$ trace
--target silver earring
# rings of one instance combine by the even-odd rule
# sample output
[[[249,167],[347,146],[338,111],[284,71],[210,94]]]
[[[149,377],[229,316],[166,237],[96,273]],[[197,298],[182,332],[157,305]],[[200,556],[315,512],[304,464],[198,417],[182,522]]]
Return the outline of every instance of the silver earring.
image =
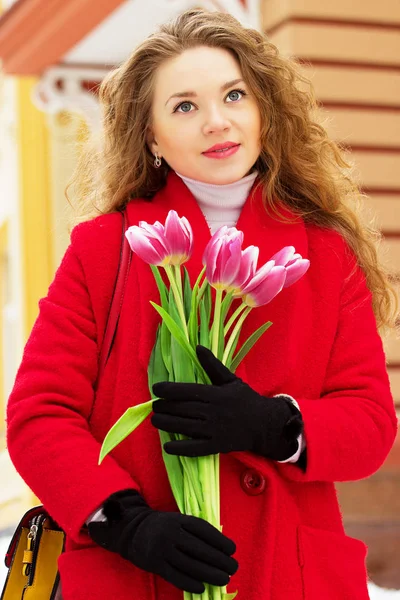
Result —
[[[155,168],[159,168],[160,167],[162,163],[161,159],[156,152],[155,156],[154,165]]]

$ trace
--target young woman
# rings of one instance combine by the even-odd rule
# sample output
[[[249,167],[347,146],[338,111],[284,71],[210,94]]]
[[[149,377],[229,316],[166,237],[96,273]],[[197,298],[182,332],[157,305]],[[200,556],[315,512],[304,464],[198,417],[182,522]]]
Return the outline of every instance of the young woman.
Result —
[[[224,586],[244,600],[367,600],[366,544],[345,535],[333,482],[365,478],[381,467],[396,437],[396,418],[378,328],[393,327],[396,313],[395,294],[375,252],[376,232],[362,224],[348,203],[360,195],[339,149],[312,116],[316,101],[292,62],[285,60],[260,32],[242,27],[231,15],[190,10],[146,39],[120,67],[111,72],[100,87],[104,137],[100,148],[87,149],[76,179],[82,198],[80,223],[73,229],[70,245],[45,298],[40,301],[40,314],[31,333],[8,405],[8,449],[18,471],[67,534],[66,550],[59,561],[64,600],[181,600],[184,590],[201,594],[205,583]],[[296,285],[282,291],[269,305],[253,310],[244,326],[244,336],[269,319],[274,325],[241,364],[235,377],[223,372],[211,353],[200,349],[202,363],[216,375],[199,413],[194,389],[160,386],[152,420],[146,421],[98,466],[99,449],[107,431],[128,407],[148,400],[147,367],[159,319],[148,301],[158,296],[149,266],[133,255],[115,343],[100,388],[94,393],[98,360],[119,259],[121,216],[117,211],[126,206],[129,223],[163,221],[171,208],[188,218],[194,230],[194,254],[187,267],[192,278],[200,271],[203,250],[212,233],[223,224],[243,230],[246,244],[260,247],[260,265],[287,244],[310,261],[310,269]],[[158,427],[187,435],[193,443],[174,447],[174,453],[197,455],[221,453],[221,533],[203,520],[179,513],[170,490],[160,448]]]

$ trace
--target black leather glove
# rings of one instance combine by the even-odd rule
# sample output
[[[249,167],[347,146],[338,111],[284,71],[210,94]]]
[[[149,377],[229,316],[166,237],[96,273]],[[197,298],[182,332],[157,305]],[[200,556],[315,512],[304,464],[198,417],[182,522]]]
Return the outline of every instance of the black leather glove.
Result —
[[[158,511],[151,509],[141,495],[136,490],[125,490],[111,495],[103,506],[103,512],[107,518],[107,522],[92,522],[88,525],[90,537],[98,544],[106,549],[117,553],[135,565],[146,571],[157,574],[178,588],[192,593],[201,594],[206,590],[203,582],[219,586],[225,586],[238,567],[237,561],[231,556],[236,550],[234,542],[225,536],[205,520],[179,513]]]
[[[234,451],[250,451],[274,460],[285,460],[294,454],[298,448],[297,438],[303,430],[303,423],[300,411],[284,395],[271,398],[261,396],[234,374],[205,347],[198,345],[196,350],[199,361],[209,377],[213,385],[189,383],[160,382],[153,385],[153,393],[160,399],[153,402],[152,424],[159,429],[169,432],[185,435],[193,439],[167,442],[163,447],[167,453],[194,457]]]

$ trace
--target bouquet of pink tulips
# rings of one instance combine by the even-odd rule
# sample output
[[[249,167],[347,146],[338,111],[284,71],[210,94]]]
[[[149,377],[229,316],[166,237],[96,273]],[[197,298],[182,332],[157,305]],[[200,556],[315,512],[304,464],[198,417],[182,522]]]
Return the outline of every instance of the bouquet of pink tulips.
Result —
[[[253,245],[242,250],[243,234],[234,227],[221,227],[211,238],[203,253],[203,267],[192,289],[186,268],[181,266],[191,258],[194,234],[186,217],[179,217],[175,211],[170,211],[164,225],[157,221],[152,226],[143,221],[127,230],[126,235],[132,250],[150,266],[158,286],[161,305],[150,302],[161,317],[148,369],[150,396],[154,382],[164,381],[210,383],[196,355],[196,346],[200,344],[207,347],[233,372],[260,337],[273,324],[269,321],[259,328],[236,350],[242,325],[252,308],[267,304],[284,288],[296,282],[308,269],[309,261],[296,254],[293,246],[284,247],[257,271],[259,249]],[[166,442],[185,438],[184,436],[159,430],[164,460],[171,488],[180,511],[185,514],[203,518],[220,530],[219,455],[204,456],[195,458],[167,454],[162,447]],[[148,402],[129,408],[108,432],[101,449],[100,461],[150,414],[155,397]],[[232,600],[237,593],[228,594],[225,588],[205,584],[206,590],[202,595],[184,592],[184,600]],[[235,300],[240,302],[228,320],[228,311]],[[159,270],[161,266],[165,271],[169,285],[165,284]],[[213,303],[211,287],[215,289],[215,298]]]

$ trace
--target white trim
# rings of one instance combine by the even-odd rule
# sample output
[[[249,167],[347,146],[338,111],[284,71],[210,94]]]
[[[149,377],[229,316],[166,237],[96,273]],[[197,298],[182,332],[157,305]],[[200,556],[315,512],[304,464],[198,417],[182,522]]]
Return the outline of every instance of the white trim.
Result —
[[[100,83],[104,77],[109,71],[109,69],[102,69],[56,66],[46,70],[33,90],[32,101],[36,107],[44,112],[52,114],[56,114],[62,111],[68,111],[80,113],[90,126],[96,129],[100,129],[100,107],[96,95],[84,89],[82,85],[84,81],[97,81]],[[59,80],[64,83],[61,89],[58,84]]]

